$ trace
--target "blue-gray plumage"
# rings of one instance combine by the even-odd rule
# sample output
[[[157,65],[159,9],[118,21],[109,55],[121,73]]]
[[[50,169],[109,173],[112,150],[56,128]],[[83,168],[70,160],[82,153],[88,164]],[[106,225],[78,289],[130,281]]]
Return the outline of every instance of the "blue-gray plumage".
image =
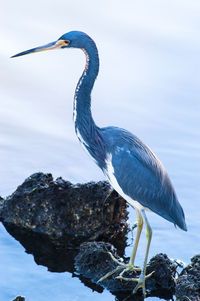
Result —
[[[127,131],[120,128],[112,127],[101,129],[108,148],[108,152],[112,154],[112,163],[116,179],[123,192],[134,200],[137,200],[143,207],[147,208],[173,223],[179,226],[182,230],[187,230],[185,222],[183,209],[177,199],[175,192],[165,169],[161,163],[147,146],[141,142],[138,138]]]
[[[102,281],[117,271],[123,269],[117,278],[125,280],[128,279],[123,277],[124,272],[135,268],[134,263],[140,236],[144,221],[147,231],[147,243],[143,267],[139,279],[131,279],[138,282],[133,292],[142,287],[144,295],[146,294],[145,285],[145,280],[152,275],[146,275],[146,268],[149,249],[152,233],[150,225],[146,217],[145,210],[150,210],[161,216],[186,231],[187,231],[183,209],[177,199],[174,189],[165,169],[150,149],[135,136],[126,130],[116,127],[111,127],[99,128],[95,123],[92,117],[91,110],[91,92],[95,81],[99,71],[99,60],[97,48],[93,40],[85,33],[78,31],[73,31],[63,35],[56,41],[43,46],[31,49],[18,54],[12,57],[24,55],[29,53],[58,48],[78,48],[83,50],[86,56],[86,65],[75,91],[73,116],[75,125],[75,130],[79,140],[88,153],[92,156],[98,166],[100,167],[114,189],[132,205],[136,211],[138,224],[135,242],[129,264],[123,265],[119,262],[119,267],[102,277],[99,281]]]

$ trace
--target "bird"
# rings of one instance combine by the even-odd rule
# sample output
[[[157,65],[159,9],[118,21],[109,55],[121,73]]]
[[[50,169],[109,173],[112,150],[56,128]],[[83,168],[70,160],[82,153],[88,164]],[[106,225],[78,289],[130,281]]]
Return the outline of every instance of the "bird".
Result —
[[[137,218],[137,230],[133,248],[128,264],[123,264],[112,256],[114,260],[119,263],[116,269],[108,273],[99,280],[99,283],[118,271],[121,271],[116,278],[126,281],[131,280],[137,283],[132,293],[136,293],[138,289],[141,289],[145,298],[146,292],[145,280],[151,276],[153,272],[146,276],[146,271],[149,251],[152,235],[152,229],[146,215],[146,211],[151,211],[177,226],[182,230],[187,231],[184,212],[177,198],[174,188],[165,168],[160,161],[147,145],[146,145],[135,135],[124,129],[115,126],[101,127],[97,126],[94,121],[91,110],[91,94],[94,84],[99,72],[99,58],[97,46],[92,38],[87,34],[81,31],[71,31],[64,34],[54,42],[18,53],[11,57],[17,57],[28,54],[48,50],[74,48],[82,50],[85,55],[86,59],[85,67],[76,87],[73,104],[73,118],[75,126],[75,132],[82,146],[100,168],[114,190],[115,190],[135,209]],[[141,269],[135,266],[135,259],[140,238],[144,223],[146,227],[146,247],[143,265]],[[141,275],[137,278],[130,278],[123,277],[124,273],[131,270],[139,270]]]

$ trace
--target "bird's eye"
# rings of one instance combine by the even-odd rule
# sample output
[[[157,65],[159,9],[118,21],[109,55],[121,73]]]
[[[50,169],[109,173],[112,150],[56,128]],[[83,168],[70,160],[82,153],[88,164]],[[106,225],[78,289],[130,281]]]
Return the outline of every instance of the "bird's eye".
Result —
[[[67,45],[69,45],[70,41],[69,40],[65,40],[64,43]]]

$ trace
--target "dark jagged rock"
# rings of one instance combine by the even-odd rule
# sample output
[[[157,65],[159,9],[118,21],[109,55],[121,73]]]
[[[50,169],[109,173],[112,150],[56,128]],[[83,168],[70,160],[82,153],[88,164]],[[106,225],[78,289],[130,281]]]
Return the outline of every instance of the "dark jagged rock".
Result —
[[[191,259],[191,264],[190,264],[185,268],[184,268],[179,277],[177,282],[175,294],[178,301],[200,301],[200,254],[198,254]]]
[[[0,219],[10,232],[12,227],[20,228],[47,235],[56,246],[63,247],[71,247],[78,246],[82,241],[101,240],[111,242],[119,249],[119,253],[122,255],[126,244],[126,239],[125,235],[128,230],[126,222],[127,218],[126,203],[114,190],[110,195],[110,185],[106,182],[79,184],[74,185],[69,182],[59,178],[54,181],[51,174],[36,173],[29,177],[25,181],[11,196],[7,197],[3,204],[0,214]]]
[[[88,243],[86,242],[81,244],[80,249],[78,254],[75,258],[75,267],[76,271],[84,276],[89,278],[96,282],[103,276],[107,273],[115,269],[119,265],[111,259],[109,252],[113,254],[116,259],[120,260],[120,258],[117,254],[116,250],[111,244],[102,242],[90,242]],[[108,289],[115,291],[119,288],[121,288],[121,281],[115,281],[114,277],[111,277],[103,282]]]
[[[111,194],[109,183],[105,182],[92,183],[74,185],[59,178],[55,182],[50,174],[37,173],[28,178],[13,194],[0,202],[0,218],[9,233],[19,241],[24,247],[27,253],[33,254],[36,264],[47,266],[49,271],[58,272],[71,272],[73,277],[77,277],[86,285],[95,291],[102,292],[103,288],[87,279],[81,275],[74,275],[74,257],[78,252],[78,248],[81,242],[92,240],[102,240],[109,241],[115,245],[118,249],[119,254],[123,255],[126,244],[126,235],[128,228],[126,222],[128,215],[126,210],[127,204],[114,190]]]
[[[0,212],[1,210],[1,209],[4,203],[4,199],[0,196]]]
[[[113,246],[108,243],[100,242],[87,242],[82,244],[81,244],[79,253],[75,258],[75,267],[77,272],[89,278],[94,282],[96,282],[103,276],[107,273],[115,269],[118,265],[111,257],[109,253],[110,251],[116,259],[120,260],[116,252],[116,250]],[[158,296],[164,298],[169,298],[173,295],[175,288],[175,284],[174,279],[176,271],[177,266],[174,262],[170,261],[166,254],[158,254],[150,260],[149,264],[147,268],[147,274],[148,274],[154,271],[153,275],[148,279],[146,281],[146,286],[148,291],[148,295],[154,296]],[[99,283],[112,292],[112,293],[116,294],[119,300],[130,295],[137,283],[132,281],[122,281],[115,278],[117,277],[122,270],[120,270],[106,279]],[[134,278],[139,276],[139,272],[133,271],[129,271],[124,273],[124,277],[130,278]],[[140,289],[137,294],[131,297],[131,300],[140,298],[141,294]]]
[[[165,254],[160,253],[151,258],[147,267],[147,274],[152,273],[150,272],[154,271],[153,275],[149,278],[148,278],[146,282],[147,288],[149,288],[151,292],[151,295],[160,297],[161,298],[170,299],[170,297],[174,294],[175,290],[175,277],[177,268],[177,264],[169,259],[167,255]]]
[[[25,297],[19,296],[18,296],[12,301],[25,301]]]

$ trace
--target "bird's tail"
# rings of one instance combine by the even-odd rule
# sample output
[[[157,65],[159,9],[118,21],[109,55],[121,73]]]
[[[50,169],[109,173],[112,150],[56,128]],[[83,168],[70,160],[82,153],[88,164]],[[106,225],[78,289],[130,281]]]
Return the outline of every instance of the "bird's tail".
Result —
[[[185,220],[185,215],[183,209],[180,204],[175,194],[174,195],[172,206],[170,211],[171,215],[172,218],[173,216],[174,224],[176,225],[181,229],[185,231],[187,231],[187,226]]]

